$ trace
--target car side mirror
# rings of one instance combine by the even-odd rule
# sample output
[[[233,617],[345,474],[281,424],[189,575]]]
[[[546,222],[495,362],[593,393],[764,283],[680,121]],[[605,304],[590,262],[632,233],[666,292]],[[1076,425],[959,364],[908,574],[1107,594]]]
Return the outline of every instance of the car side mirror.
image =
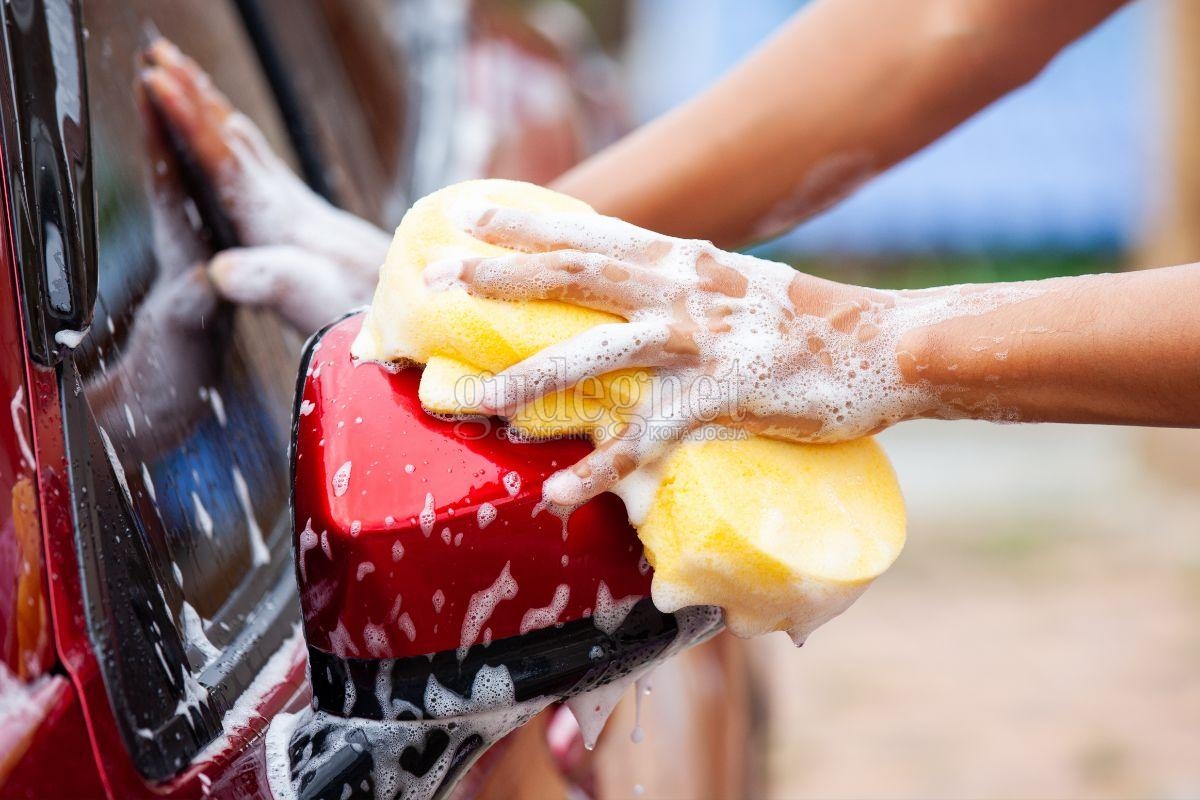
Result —
[[[361,326],[362,314],[347,317],[313,337],[304,351],[294,417],[292,459],[295,556],[313,688],[314,720],[291,735],[292,779],[313,786],[340,779],[358,762],[366,780],[445,790],[489,744],[552,702],[587,695],[582,707],[605,715],[631,680],[674,652],[713,635],[722,625],[717,609],[695,608],[664,615],[649,600],[651,571],[619,498],[603,494],[564,520],[541,507],[541,486],[548,475],[586,454],[592,444],[576,439],[515,443],[498,420],[434,418],[422,410],[417,394],[420,368],[395,369],[351,360],[350,345]]]

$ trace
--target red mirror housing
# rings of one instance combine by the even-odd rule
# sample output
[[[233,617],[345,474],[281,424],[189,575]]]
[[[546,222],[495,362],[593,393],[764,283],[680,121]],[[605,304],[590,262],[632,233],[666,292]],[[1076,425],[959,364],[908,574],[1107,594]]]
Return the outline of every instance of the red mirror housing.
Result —
[[[649,595],[651,572],[619,498],[607,493],[573,513],[569,523],[539,508],[544,478],[588,453],[592,444],[576,439],[513,443],[497,420],[441,420],[424,412],[417,398],[419,368],[390,372],[379,364],[352,362],[348,351],[363,319],[355,315],[336,324],[309,347],[295,420],[294,475],[295,552],[308,644],[342,658],[400,658],[452,650],[464,653],[470,647],[587,617],[614,604],[628,604]]]

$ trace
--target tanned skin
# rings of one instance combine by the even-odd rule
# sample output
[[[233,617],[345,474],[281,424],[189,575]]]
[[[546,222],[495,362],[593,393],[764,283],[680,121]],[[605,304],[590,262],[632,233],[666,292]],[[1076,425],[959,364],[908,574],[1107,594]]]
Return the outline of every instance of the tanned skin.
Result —
[[[551,187],[586,201],[596,210],[669,235],[710,240],[727,249],[778,234],[833,204],[858,186],[933,141],[987,105],[1032,79],[1057,53],[1120,7],[1125,0],[818,0],[799,13],[770,40],[709,89],[562,175]]]

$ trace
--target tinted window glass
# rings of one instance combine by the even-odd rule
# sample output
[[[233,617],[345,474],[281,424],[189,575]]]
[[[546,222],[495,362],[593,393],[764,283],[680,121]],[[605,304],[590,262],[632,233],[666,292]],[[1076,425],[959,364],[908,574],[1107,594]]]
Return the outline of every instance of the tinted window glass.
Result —
[[[64,374],[64,406],[92,635],[97,645],[114,709],[140,768],[155,778],[168,774],[217,733],[222,712],[291,628],[284,619],[294,602],[286,520],[288,427],[299,343],[272,316],[218,302],[202,269],[214,250],[233,242],[135,91],[139,51],[157,30],[195,58],[284,155],[288,147],[259,63],[233,4],[215,0],[91,0],[83,6],[98,227],[99,296],[93,325]]]
[[[403,57],[388,33],[394,14],[389,0],[243,0],[254,34],[281,65],[283,88],[294,100],[297,116],[324,166],[322,182],[329,187],[331,198],[339,205],[390,230],[408,206],[406,149],[408,104]]]
[[[280,153],[288,150],[237,15],[222,3],[94,0],[86,5],[89,88],[99,217],[99,296],[92,333],[76,359],[91,409],[124,466],[128,484],[146,493],[156,517],[161,515],[171,554],[182,571],[185,596],[205,618],[213,616],[254,562],[255,528],[267,533],[281,516],[286,499],[285,456],[297,344],[271,316],[219,303],[200,269],[221,243],[201,215],[180,168],[156,124],[140,106],[133,90],[138,50],[152,24],[203,65],[239,107],[256,120]]]

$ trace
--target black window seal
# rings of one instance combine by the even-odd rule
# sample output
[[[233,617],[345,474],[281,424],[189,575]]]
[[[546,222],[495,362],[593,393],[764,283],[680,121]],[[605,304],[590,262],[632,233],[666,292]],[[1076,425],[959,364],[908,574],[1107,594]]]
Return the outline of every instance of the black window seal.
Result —
[[[270,87],[282,118],[305,181],[312,190],[334,205],[340,205],[326,173],[327,161],[313,122],[303,103],[271,33],[267,17],[258,0],[234,0]]]
[[[28,0],[3,3],[0,13],[0,136],[3,142],[12,248],[22,277],[20,294],[30,354],[36,362],[50,367],[60,362],[76,337],[90,326],[97,288],[96,242],[91,152],[81,14],[78,0]]]

